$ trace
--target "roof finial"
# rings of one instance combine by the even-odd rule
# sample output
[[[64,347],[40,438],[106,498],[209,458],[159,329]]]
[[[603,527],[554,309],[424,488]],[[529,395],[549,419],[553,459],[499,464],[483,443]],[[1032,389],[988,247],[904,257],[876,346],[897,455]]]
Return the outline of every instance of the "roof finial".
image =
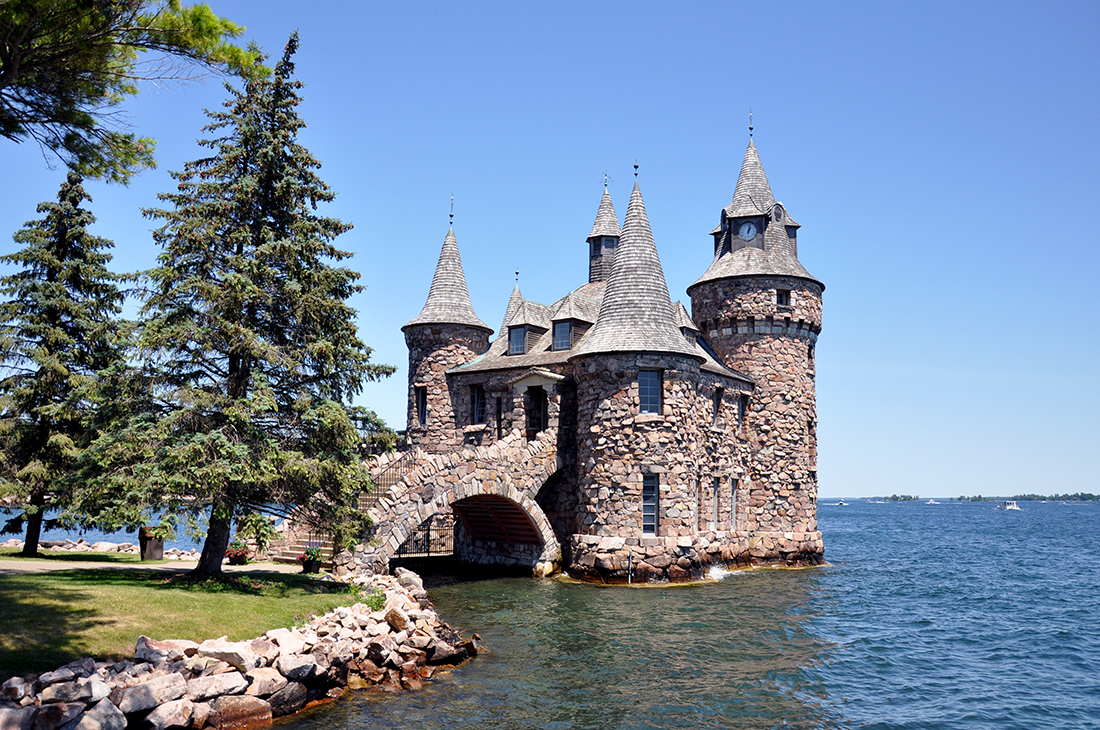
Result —
[[[750,140],[752,139],[753,135],[753,129],[752,110],[750,106],[749,120],[749,124]]]
[[[453,228],[453,222],[454,212],[453,214],[454,206],[454,198],[453,193],[451,197],[450,214],[450,224]]]
[[[520,272],[521,271],[517,270],[515,272],[515,276],[516,286],[518,287],[519,276]]]
[[[605,169],[603,174],[605,189],[605,191],[608,186],[608,183],[613,180],[608,174]]]
[[[638,165],[637,158],[634,164],[634,175],[637,180],[638,175],[639,163]]]

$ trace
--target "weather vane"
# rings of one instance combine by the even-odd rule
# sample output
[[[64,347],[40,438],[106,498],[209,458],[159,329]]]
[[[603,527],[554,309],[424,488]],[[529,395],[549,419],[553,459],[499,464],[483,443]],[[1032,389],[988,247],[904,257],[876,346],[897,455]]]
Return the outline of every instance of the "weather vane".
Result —
[[[607,174],[606,169],[603,174],[603,179],[605,187],[606,189],[607,187],[609,182],[614,180]]]
[[[454,198],[453,193],[451,197],[450,212],[450,225],[453,226],[454,208]]]
[[[515,278],[517,287],[518,287],[518,283],[519,275],[520,274],[519,270],[516,270],[515,273]]]
[[[638,165],[637,158],[634,164],[634,175],[637,180],[638,175],[639,163]]]
[[[750,106],[749,120],[749,124],[750,140],[753,136],[753,128],[752,111]]]

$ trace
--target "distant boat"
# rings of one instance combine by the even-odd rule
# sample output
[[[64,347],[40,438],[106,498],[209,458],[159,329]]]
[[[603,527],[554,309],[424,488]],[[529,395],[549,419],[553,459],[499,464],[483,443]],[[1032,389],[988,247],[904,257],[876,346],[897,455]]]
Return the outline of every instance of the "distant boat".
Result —
[[[996,506],[996,510],[1009,511],[1014,510],[1018,511],[1022,511],[1020,507],[1018,506],[1016,501],[1003,501]]]
[[[836,504],[838,505],[836,506],[847,506],[847,503],[843,501],[845,500],[840,499]]]
[[[929,504],[940,504],[940,503],[934,500],[935,499],[931,499],[926,503]]]

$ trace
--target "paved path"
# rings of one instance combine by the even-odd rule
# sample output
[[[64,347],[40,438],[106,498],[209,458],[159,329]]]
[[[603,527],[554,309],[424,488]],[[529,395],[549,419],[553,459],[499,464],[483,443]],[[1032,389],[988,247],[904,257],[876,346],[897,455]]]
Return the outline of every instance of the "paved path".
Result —
[[[4,559],[0,556],[0,576],[24,573],[35,573],[60,570],[85,569],[93,569],[146,570],[164,572],[186,572],[195,568],[198,561],[191,560],[169,561],[153,563],[132,562],[134,563],[77,561],[64,560],[60,557],[45,559]],[[295,564],[266,562],[237,566],[223,564],[223,571],[227,573],[294,573],[301,572],[301,565]]]

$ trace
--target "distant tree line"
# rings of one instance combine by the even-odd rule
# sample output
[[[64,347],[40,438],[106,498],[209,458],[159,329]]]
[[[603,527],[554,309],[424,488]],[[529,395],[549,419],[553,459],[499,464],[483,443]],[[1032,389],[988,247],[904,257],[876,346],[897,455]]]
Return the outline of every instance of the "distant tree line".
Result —
[[[1035,494],[1029,494],[1017,495],[1009,497],[998,497],[977,495],[972,497],[966,496],[960,496],[957,501],[1001,501],[1005,500],[1022,501],[1056,501],[1077,502],[1100,501],[1100,495],[1089,493],[1083,493],[1080,492],[1071,494],[1056,494],[1047,496]]]
[[[921,498],[916,495],[901,495],[895,494],[884,498],[885,501],[895,501],[899,502],[908,501],[917,501]]]

